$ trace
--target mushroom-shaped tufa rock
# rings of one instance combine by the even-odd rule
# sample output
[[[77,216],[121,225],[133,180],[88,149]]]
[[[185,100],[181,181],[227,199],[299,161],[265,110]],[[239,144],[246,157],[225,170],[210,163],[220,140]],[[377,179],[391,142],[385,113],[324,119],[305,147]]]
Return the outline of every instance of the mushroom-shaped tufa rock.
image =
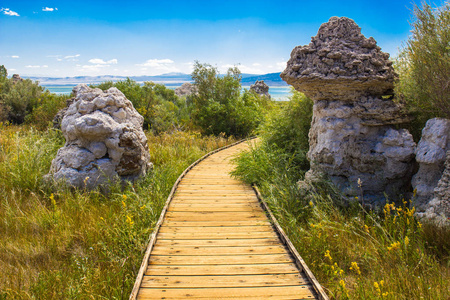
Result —
[[[351,19],[344,17],[333,17],[326,23],[322,24],[316,37],[312,37],[311,44],[304,46],[297,46],[292,52],[286,68],[281,77],[289,84],[309,97],[315,100],[342,100],[357,101],[362,95],[374,96],[391,95],[393,88],[393,82],[396,76],[389,58],[389,54],[382,52],[372,37],[366,38],[361,33],[360,27]]]
[[[349,197],[363,196],[365,204],[382,204],[385,199],[385,193],[391,198],[406,191],[410,186],[410,180],[412,176],[415,144],[412,137],[407,130],[396,130],[392,125],[408,122],[409,118],[402,114],[402,110],[392,99],[393,82],[396,76],[389,60],[389,54],[382,52],[373,38],[366,38],[361,34],[361,30],[354,21],[348,18],[333,17],[326,23],[322,24],[318,32],[309,45],[295,47],[285,69],[280,76],[297,90],[314,100],[313,115],[309,137],[310,149],[307,156],[312,165],[306,179],[318,178],[323,173],[330,179]]]
[[[66,140],[65,146],[58,150],[57,157],[53,160],[48,176],[52,176],[57,181],[63,181],[72,187],[92,189],[100,185],[105,185],[118,179],[127,180],[133,180],[145,174],[151,168],[150,157],[147,144],[147,139],[142,129],[143,118],[134,108],[131,102],[116,88],[111,88],[104,92],[99,89],[93,89],[82,83],[74,88],[76,97],[65,113],[61,123],[61,128]]]
[[[268,91],[269,91],[269,87],[262,79],[261,81],[257,81],[253,84],[250,86],[250,90],[261,96],[264,96],[270,99],[271,97]]]

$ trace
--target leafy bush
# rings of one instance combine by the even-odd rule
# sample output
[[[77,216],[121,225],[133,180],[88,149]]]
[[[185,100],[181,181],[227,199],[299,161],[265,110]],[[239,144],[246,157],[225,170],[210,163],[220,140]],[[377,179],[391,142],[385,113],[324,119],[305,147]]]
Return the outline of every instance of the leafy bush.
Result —
[[[412,25],[412,35],[403,48],[396,63],[396,69],[401,77],[396,86],[396,93],[400,99],[404,100],[409,110],[416,118],[416,120],[412,127],[413,134],[417,137],[427,120],[434,117],[439,117],[450,118],[450,2],[447,1],[442,7],[436,8],[432,8],[428,3],[423,2],[421,7],[414,5],[414,19]]]
[[[6,120],[16,124],[20,124],[24,122],[26,116],[32,112],[34,108],[36,108],[39,102],[39,99],[44,89],[43,87],[39,86],[38,82],[34,82],[28,79],[15,82],[11,79],[7,80],[3,80],[0,95],[0,101],[2,105],[3,115]]]
[[[222,133],[228,136],[235,136],[242,137],[250,135],[262,121],[265,110],[270,102],[264,97],[260,97],[251,92],[245,91],[241,96],[240,72],[237,67],[230,68],[225,76],[220,76],[217,69],[208,64],[201,64],[196,61],[192,75],[193,80],[198,92],[192,98],[192,121],[196,125],[206,134],[211,134],[218,135]]]
[[[46,91],[40,95],[35,107],[30,114],[25,117],[25,123],[35,126],[38,130],[44,130],[48,128],[53,126],[53,119],[60,109],[66,107],[66,100],[70,98],[70,95],[60,95],[52,93]]]
[[[309,144],[308,135],[311,125],[313,102],[303,94],[292,89],[291,94],[290,101],[279,109],[270,114],[265,123],[261,126],[260,131],[262,139],[268,144],[279,149],[284,153],[292,157],[294,166],[295,164],[305,170],[309,169],[309,164],[305,157],[309,149]]]

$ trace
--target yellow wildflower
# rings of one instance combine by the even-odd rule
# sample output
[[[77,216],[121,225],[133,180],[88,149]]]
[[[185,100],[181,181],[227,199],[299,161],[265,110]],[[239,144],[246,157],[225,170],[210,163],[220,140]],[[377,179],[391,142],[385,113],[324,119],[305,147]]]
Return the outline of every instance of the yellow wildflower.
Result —
[[[144,205],[139,208],[142,210],[144,210],[146,207],[145,203]]]
[[[126,207],[126,205],[125,201],[122,201],[122,204],[125,209]]]
[[[123,194],[122,196],[123,200],[126,200],[127,199],[127,195]]]
[[[324,256],[324,257],[329,259],[331,263],[332,259],[332,256],[331,258],[330,251],[328,250],[326,250],[326,252]]]
[[[126,217],[126,221],[131,227],[134,223],[134,222],[130,216],[128,214]]]
[[[345,284],[344,280],[340,280],[339,282],[339,286],[340,285],[342,289],[345,294],[346,298],[349,298],[348,291]]]
[[[399,249],[400,247],[400,242],[395,242],[393,243],[388,247],[387,248],[389,251]]]
[[[385,297],[390,293],[386,292],[381,295],[384,297]]]
[[[350,270],[356,271],[355,272],[359,275],[361,275],[361,272],[359,267],[357,263],[358,262],[352,262],[351,265]]]
[[[418,222],[417,224],[420,229],[422,227],[422,223]]]
[[[409,238],[406,236],[404,240],[405,246],[408,246],[409,242]]]
[[[313,202],[311,201],[309,201],[309,204],[312,208],[313,206]]]
[[[378,294],[378,296],[381,296],[381,290],[379,285],[378,282],[374,282],[374,286],[376,291]]]
[[[367,225],[364,225],[364,228],[367,233],[370,233],[369,228]]]
[[[55,207],[56,206],[56,202],[54,198],[54,194],[52,192],[50,196],[51,197],[49,197],[51,201],[51,204]]]

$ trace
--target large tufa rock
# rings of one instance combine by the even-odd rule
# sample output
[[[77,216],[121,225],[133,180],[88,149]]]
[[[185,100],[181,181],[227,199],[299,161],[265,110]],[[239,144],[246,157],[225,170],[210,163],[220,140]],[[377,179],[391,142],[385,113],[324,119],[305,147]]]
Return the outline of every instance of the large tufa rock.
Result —
[[[391,100],[394,80],[396,76],[389,60],[389,54],[382,52],[373,38],[366,38],[361,34],[361,30],[352,19],[332,17],[328,22],[323,24],[309,45],[296,47],[292,52],[291,57],[281,77],[299,91],[314,100],[313,117],[309,134],[310,148],[307,156],[311,162],[311,168],[306,179],[314,179],[325,173],[348,197],[359,196],[363,193],[365,203],[378,204],[385,201],[384,192],[391,198],[404,191],[409,187],[412,173],[415,144],[411,135],[405,130],[396,130],[392,125],[406,122],[410,120],[402,113],[402,109]]]
[[[57,156],[52,162],[49,175],[57,181],[64,181],[69,185],[74,187],[91,189],[118,179],[133,180],[140,176],[144,175],[151,166],[146,137],[142,130],[143,118],[134,108],[131,102],[116,88],[111,88],[104,92],[99,89],[92,89],[82,83],[73,89],[76,94],[74,103],[70,105],[61,122],[61,128],[66,140],[65,146],[58,150]]]
[[[175,94],[179,97],[188,97],[197,93],[197,89],[196,86],[190,83],[183,83],[181,86],[175,89]]]
[[[250,86],[250,90],[253,91],[260,96],[264,96],[270,99],[271,97],[268,91],[269,91],[269,87],[262,79],[261,81],[257,81],[253,84]]]
[[[419,213],[428,210],[430,202],[433,198],[438,199],[433,201],[440,201],[436,193],[436,189],[439,181],[443,179],[444,165],[446,158],[448,162],[450,147],[450,119],[435,118],[427,121],[426,125],[422,132],[422,137],[416,149],[416,160],[419,164],[419,170],[413,178],[412,183],[413,187],[416,191],[415,206]],[[448,191],[447,198],[448,200]]]

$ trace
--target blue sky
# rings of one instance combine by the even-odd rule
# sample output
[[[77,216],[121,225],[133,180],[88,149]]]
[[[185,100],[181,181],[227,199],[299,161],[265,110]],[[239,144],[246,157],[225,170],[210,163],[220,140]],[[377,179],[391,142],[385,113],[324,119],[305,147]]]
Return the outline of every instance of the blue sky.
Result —
[[[293,47],[310,43],[311,36],[315,36],[320,25],[333,16],[345,16],[355,20],[366,37],[373,36],[382,50],[395,56],[399,48],[409,35],[412,4],[411,0],[370,1],[356,0],[326,1],[301,0],[293,1],[243,1],[228,0],[192,1],[167,0],[163,1],[118,1],[88,0],[70,1],[66,0],[52,1],[0,0],[0,64],[4,64],[10,74],[57,76],[105,75],[155,75],[171,72],[191,73],[192,63],[196,60],[213,64],[223,72],[230,66],[238,64],[243,73],[262,73],[278,72],[283,70]]]

